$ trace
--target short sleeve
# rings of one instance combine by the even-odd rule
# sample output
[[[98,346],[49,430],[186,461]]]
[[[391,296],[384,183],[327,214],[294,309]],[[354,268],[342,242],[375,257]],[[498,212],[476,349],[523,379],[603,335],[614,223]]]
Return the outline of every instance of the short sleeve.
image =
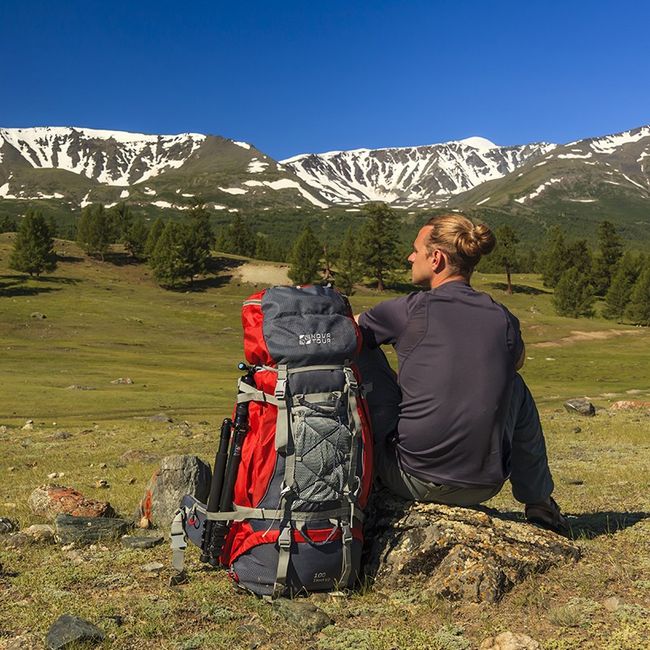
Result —
[[[395,344],[400,335],[404,330],[408,322],[410,313],[422,292],[414,292],[409,295],[385,301],[377,305],[371,309],[361,314],[359,321],[359,326],[363,335],[365,343],[371,348],[386,344]]]
[[[513,356],[514,363],[516,364],[519,360],[523,352],[524,346],[520,328],[520,323],[517,317],[512,314],[509,310],[504,307],[503,308],[507,318],[507,345]]]

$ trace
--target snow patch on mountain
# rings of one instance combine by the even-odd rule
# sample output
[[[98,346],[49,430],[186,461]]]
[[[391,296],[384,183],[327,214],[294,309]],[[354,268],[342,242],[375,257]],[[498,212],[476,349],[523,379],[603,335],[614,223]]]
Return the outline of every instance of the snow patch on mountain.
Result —
[[[81,175],[106,185],[126,186],[152,178],[167,170],[181,167],[186,161],[202,144],[206,137],[202,134],[188,133],[173,135],[154,135],[93,129],[61,127],[0,128],[0,146],[3,142],[13,147],[33,168],[60,169]]]
[[[532,192],[522,197],[515,199],[516,202],[523,204],[535,198],[541,194],[546,188],[554,184],[561,182],[563,178],[552,178],[547,181],[539,186]]]
[[[590,140],[590,146],[596,153],[611,153],[621,146],[637,142],[642,139],[650,136],[650,126],[645,126],[640,128],[616,134]]]

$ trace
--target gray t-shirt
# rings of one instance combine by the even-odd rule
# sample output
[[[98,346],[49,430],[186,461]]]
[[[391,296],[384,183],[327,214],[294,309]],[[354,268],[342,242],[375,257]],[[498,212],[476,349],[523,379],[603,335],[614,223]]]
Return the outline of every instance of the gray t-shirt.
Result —
[[[426,481],[460,487],[493,486],[501,484],[507,476],[510,449],[504,431],[517,363],[524,349],[518,319],[488,295],[474,290],[463,281],[451,281],[433,290],[417,292],[381,303],[361,315],[359,323],[368,347],[392,343],[397,353],[399,366],[398,379],[402,394],[397,435],[397,456],[405,472]]]

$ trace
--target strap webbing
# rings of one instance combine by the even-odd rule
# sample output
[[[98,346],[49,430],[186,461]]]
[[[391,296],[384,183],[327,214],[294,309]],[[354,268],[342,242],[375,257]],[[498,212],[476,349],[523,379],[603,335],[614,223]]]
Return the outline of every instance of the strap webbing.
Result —
[[[182,573],[184,569],[184,554],[187,547],[187,539],[184,528],[185,518],[185,511],[182,507],[176,513],[172,522],[170,531],[172,554],[172,565],[178,573]]]
[[[281,521],[286,514],[286,510],[258,508],[252,508],[234,505],[234,511],[222,512],[206,512],[205,509],[196,507],[200,512],[205,513],[206,519],[216,521],[240,521],[248,519],[273,520]],[[302,522],[324,521],[339,518],[349,514],[350,509],[348,504],[339,508],[321,511],[305,512],[292,511],[290,517],[291,521]],[[355,518],[362,523],[365,518],[363,511],[355,511]]]
[[[292,532],[292,528],[290,522],[286,522],[282,529],[278,539],[279,551],[278,563],[272,597],[276,598],[280,596],[285,592],[286,588],[288,569],[291,554]]]
[[[287,366],[284,364],[280,364],[277,369],[278,374],[276,384],[274,397],[277,401],[277,406],[278,410],[276,424],[275,445],[276,451],[282,451],[286,450],[289,440],[289,414],[287,402]]]
[[[278,401],[275,396],[264,392],[248,384],[240,379],[238,382],[238,390],[237,403],[255,401],[266,402],[278,406]]]

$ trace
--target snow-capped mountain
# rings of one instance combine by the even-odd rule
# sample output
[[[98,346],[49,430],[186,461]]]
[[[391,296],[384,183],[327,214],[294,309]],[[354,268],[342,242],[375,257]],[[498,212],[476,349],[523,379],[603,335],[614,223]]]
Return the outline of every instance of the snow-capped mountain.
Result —
[[[484,138],[474,137],[463,140],[424,146],[377,149],[364,149],[300,155],[281,161],[282,165],[293,172],[332,204],[345,204],[372,201],[379,201],[411,207],[426,207],[444,204],[449,197],[469,190],[485,182],[503,177],[530,161],[535,160],[554,149],[558,145],[547,143],[537,143],[519,146],[499,146]]]
[[[7,145],[13,147],[28,164],[35,168],[45,168],[66,170],[104,184],[124,187],[147,180],[167,170],[181,167],[206,139],[205,135],[193,133],[174,135],[150,135],[81,128],[53,127],[0,129],[0,160]]]

